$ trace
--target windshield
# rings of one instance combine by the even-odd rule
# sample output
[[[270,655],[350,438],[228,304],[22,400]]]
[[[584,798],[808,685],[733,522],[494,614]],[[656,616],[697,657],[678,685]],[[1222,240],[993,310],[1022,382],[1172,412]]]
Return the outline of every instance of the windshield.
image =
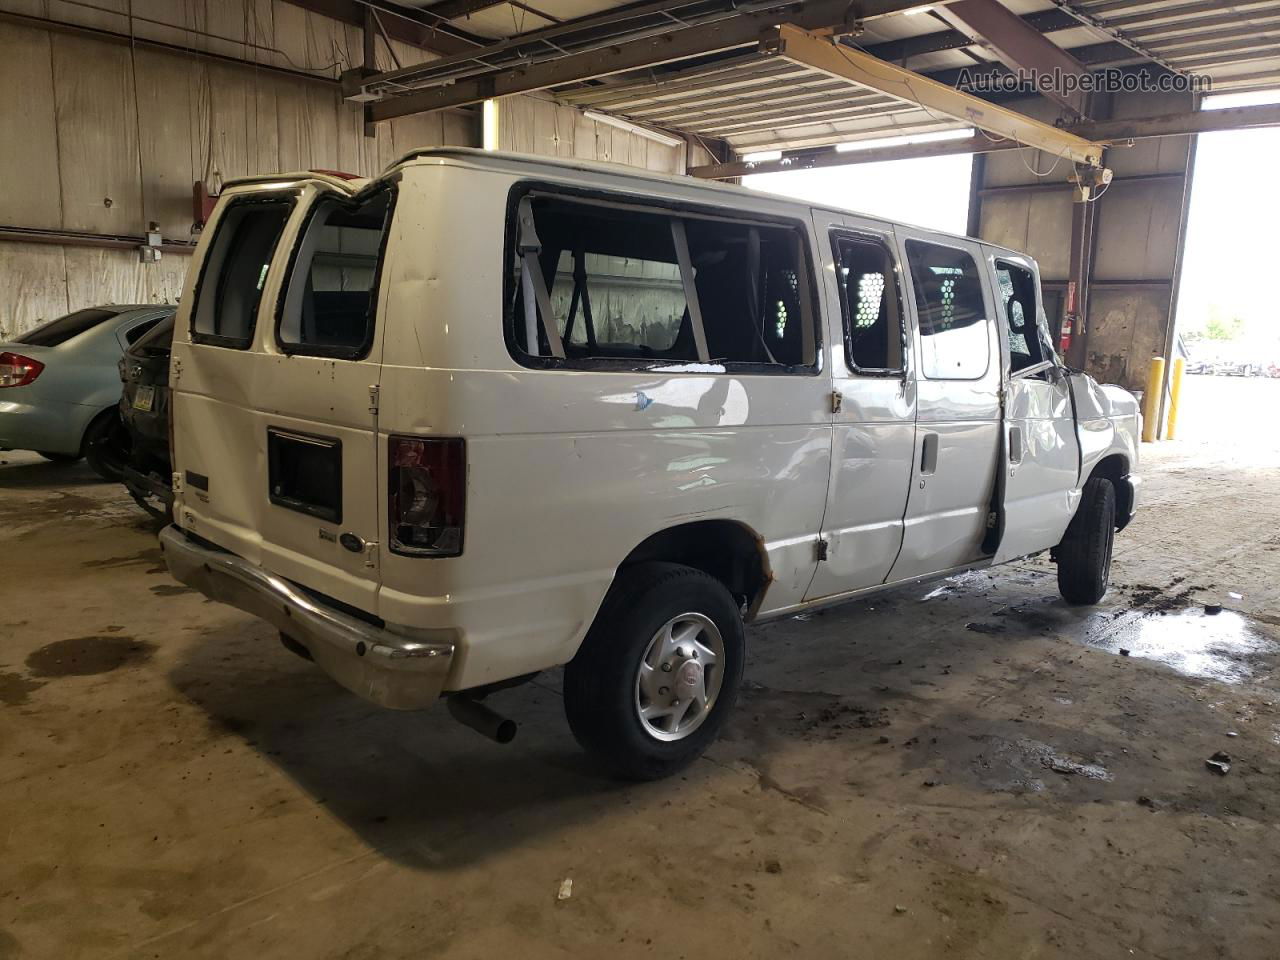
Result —
[[[37,346],[55,347],[97,326],[108,319],[117,316],[121,311],[108,308],[87,308],[64,316],[48,322],[17,338],[13,342]]]

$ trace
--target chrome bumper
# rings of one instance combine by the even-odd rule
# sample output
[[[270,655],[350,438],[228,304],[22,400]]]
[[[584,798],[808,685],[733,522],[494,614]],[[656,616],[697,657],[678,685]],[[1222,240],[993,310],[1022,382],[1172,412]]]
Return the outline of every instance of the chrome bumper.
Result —
[[[428,708],[439,698],[446,684],[454,652],[454,643],[440,640],[440,632],[399,632],[371,625],[319,602],[289,582],[229,552],[204,546],[190,539],[176,526],[168,526],[160,533],[160,544],[171,576],[211,598],[260,617],[306,648],[317,665],[344,687],[371,702],[390,709],[409,710]]]

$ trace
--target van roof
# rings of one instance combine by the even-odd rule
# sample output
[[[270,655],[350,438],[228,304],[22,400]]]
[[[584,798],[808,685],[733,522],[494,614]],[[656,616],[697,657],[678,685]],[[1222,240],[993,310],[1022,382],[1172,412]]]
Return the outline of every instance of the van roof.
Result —
[[[919,226],[835,205],[815,203],[783,195],[710,180],[660,173],[620,164],[593,160],[553,157],[467,147],[446,146],[414,149],[390,164],[377,179],[382,179],[416,160],[439,158],[458,159],[472,166],[509,170],[513,166],[537,166],[596,173],[623,179],[692,189],[721,197],[748,198],[782,202],[807,210],[817,209],[854,215],[888,225],[897,223],[907,226]],[[928,227],[918,227],[936,235],[985,243],[963,235]],[[987,242],[986,246],[1002,250],[1007,249]]]

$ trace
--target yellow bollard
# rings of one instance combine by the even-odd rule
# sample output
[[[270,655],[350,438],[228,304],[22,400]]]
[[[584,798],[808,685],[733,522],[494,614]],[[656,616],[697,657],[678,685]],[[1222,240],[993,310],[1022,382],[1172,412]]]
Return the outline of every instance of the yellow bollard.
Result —
[[[1154,442],[1157,437],[1157,415],[1159,408],[1160,395],[1162,391],[1165,367],[1165,361],[1163,357],[1152,357],[1143,402],[1143,425],[1142,438],[1143,442]]]
[[[1175,439],[1177,418],[1181,390],[1186,363],[1185,358],[1177,357],[1174,362],[1171,380],[1170,397],[1166,438],[1170,440]]]

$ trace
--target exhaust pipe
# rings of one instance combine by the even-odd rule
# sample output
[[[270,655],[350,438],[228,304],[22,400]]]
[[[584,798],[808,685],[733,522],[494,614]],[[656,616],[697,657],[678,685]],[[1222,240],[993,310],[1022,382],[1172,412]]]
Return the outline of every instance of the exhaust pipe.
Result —
[[[465,696],[455,695],[447,698],[448,709],[455,720],[475,730],[490,739],[500,744],[507,744],[513,740],[517,732],[517,724],[512,720],[497,713],[477,700]]]

